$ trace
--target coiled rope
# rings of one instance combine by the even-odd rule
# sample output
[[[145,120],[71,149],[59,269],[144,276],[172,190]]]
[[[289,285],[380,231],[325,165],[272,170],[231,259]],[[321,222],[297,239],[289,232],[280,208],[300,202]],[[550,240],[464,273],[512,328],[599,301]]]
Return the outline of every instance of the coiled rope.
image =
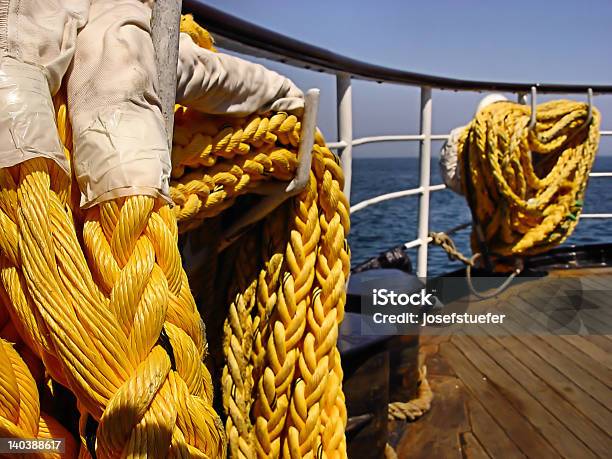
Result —
[[[596,108],[589,109],[588,104],[566,100],[559,100],[538,105],[535,125],[530,128],[531,110],[525,105],[507,102],[498,102],[481,109],[459,138],[458,155],[462,189],[473,215],[473,228],[471,239],[473,255],[469,258],[457,250],[451,238],[445,233],[429,233],[433,243],[442,247],[451,259],[465,263],[468,284],[472,293],[480,299],[492,298],[502,292],[523,269],[521,256],[542,253],[562,243],[571,235],[579,220],[588,179],[598,147],[600,115]],[[497,271],[513,271],[502,284],[491,292],[483,293],[476,290],[472,282],[472,270],[480,259]]]
[[[224,457],[227,437],[232,457],[346,457],[344,432],[346,418],[339,353],[336,346],[339,324],[344,316],[345,286],[350,262],[346,237],[349,227],[348,204],[341,191],[344,179],[336,157],[327,149],[321,136],[317,135],[309,185],[262,223],[262,242],[246,237],[239,244],[260,244],[259,257],[248,251],[237,257],[235,283],[225,327],[226,364],[222,379],[226,424],[224,429],[213,409],[212,379],[203,362],[208,350],[203,325],[188,285],[178,250],[178,233],[198,227],[206,218],[218,215],[266,180],[290,181],[296,168],[300,123],[297,117],[281,113],[238,119],[206,116],[179,106],[176,113],[171,195],[177,205],[172,209],[158,200],[145,196],[134,196],[106,202],[81,212],[76,185],[51,161],[39,158],[0,171],[0,274],[4,308],[14,327],[4,327],[3,331],[15,331],[32,352],[43,361],[49,376],[75,393],[81,415],[79,457]],[[62,96],[56,100],[58,131],[70,156],[71,135]],[[12,390],[31,401],[23,416],[34,436],[46,429],[35,430],[37,405],[25,386]],[[213,46],[209,34],[186,16],[180,26],[202,46]],[[244,258],[250,258],[251,268],[240,271]],[[17,422],[11,407],[5,419]]]
[[[463,191],[467,197],[475,222],[483,230],[479,240],[475,229],[472,234],[473,252],[480,252],[483,244],[492,255],[501,256],[540,254],[561,243],[571,234],[577,223],[583,206],[583,197],[598,146],[600,114],[595,108],[590,119],[588,104],[566,100],[545,102],[538,106],[535,128],[529,129],[530,110],[527,106],[508,102],[500,102],[490,105],[479,112],[460,138],[459,157]]]

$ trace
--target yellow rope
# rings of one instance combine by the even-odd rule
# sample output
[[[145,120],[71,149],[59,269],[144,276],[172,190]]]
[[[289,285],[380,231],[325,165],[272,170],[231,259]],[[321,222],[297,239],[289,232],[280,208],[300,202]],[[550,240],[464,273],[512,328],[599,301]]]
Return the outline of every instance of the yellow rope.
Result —
[[[346,456],[344,433],[346,414],[341,386],[342,373],[336,344],[339,324],[343,317],[344,287],[350,263],[346,235],[349,226],[348,205],[342,193],[342,174],[336,158],[325,146],[319,136],[313,152],[313,173],[306,189],[292,201],[288,228],[284,217],[271,220],[277,228],[263,237],[262,247],[277,246],[257,279],[252,274],[249,281],[244,281],[230,307],[226,328],[225,349],[227,364],[224,374],[224,402],[228,417],[226,429],[234,457],[277,457],[282,451],[285,456],[306,456],[308,452],[325,451],[328,456]],[[225,127],[228,138],[238,131],[244,151],[255,150],[245,162],[224,152],[229,158],[224,157],[205,143],[203,156],[195,154],[188,157],[207,157],[208,168],[191,163],[191,169],[172,181],[172,192],[186,189],[184,182],[199,188],[193,195],[203,218],[214,215],[225,207],[224,200],[232,200],[250,189],[235,187],[236,182],[252,184],[272,178],[291,179],[295,169],[299,136],[294,123],[284,129],[296,137],[286,136],[287,146],[277,136],[268,156],[262,153],[235,120],[236,127],[231,132]],[[283,113],[269,118],[253,117],[241,121],[249,126],[262,124],[282,126],[289,117]],[[178,221],[197,226],[198,217],[183,218],[185,206],[175,208]],[[230,185],[212,192],[223,195],[211,201],[209,191],[221,180]],[[291,237],[284,245],[271,243],[272,235],[287,234]],[[254,249],[249,248],[239,256],[235,266],[244,266],[243,257],[253,257]],[[186,134],[175,141],[184,144],[194,143]],[[182,170],[175,156],[173,170]],[[254,308],[253,299],[257,288],[258,307]],[[181,109],[182,116],[194,116]],[[193,177],[207,177],[197,181]]]
[[[64,439],[64,453],[55,452],[24,454],[11,454],[10,457],[69,458],[75,458],[78,450],[74,438],[56,421],[51,417],[40,411],[38,388],[35,381],[24,362],[11,344],[0,338],[0,401],[0,437],[4,438],[39,439]]]
[[[245,248],[232,268],[237,274],[225,327],[225,353],[227,361],[221,380],[227,417],[225,430],[212,408],[212,379],[202,361],[208,352],[202,322],[188,285],[177,248],[178,232],[198,227],[205,219],[219,214],[266,180],[292,180],[297,164],[300,123],[297,117],[283,113],[237,119],[206,116],[179,106],[176,113],[171,194],[177,205],[172,209],[152,197],[136,196],[105,202],[86,211],[79,209],[77,188],[52,161],[38,158],[0,171],[0,269],[3,333],[19,336],[33,361],[41,358],[49,375],[75,393],[81,415],[79,457],[87,458],[93,449],[100,458],[138,455],[156,457],[224,457],[227,435],[231,456],[346,457],[344,430],[346,422],[341,367],[336,343],[344,306],[344,287],[349,268],[348,233],[348,205],[342,193],[342,173],[334,155],[326,148],[320,135],[316,140],[310,183],[304,191],[280,207],[263,225],[261,241],[253,241],[252,236],[239,243]],[[72,135],[61,95],[56,101],[59,134],[70,157]],[[38,402],[30,402],[25,417],[34,436],[51,430],[52,421],[37,422]],[[203,46],[212,47],[210,35],[186,16],[181,27]],[[0,409],[11,409],[5,400],[0,400]],[[251,246],[260,244],[254,256]],[[11,370],[5,361],[1,371]]]
[[[11,231],[2,231],[2,282],[10,300],[11,314],[21,325],[25,341],[41,354],[51,375],[76,393],[82,413],[98,422],[96,450],[99,457],[113,457],[123,454],[146,454],[168,456],[218,457],[226,449],[222,427],[212,408],[212,382],[202,360],[206,351],[202,323],[189,290],[178,252],[176,221],[169,207],[143,195],[104,203],[92,209],[78,221],[70,210],[79,208],[72,197],[70,180],[49,160],[37,159],[1,171],[0,217]],[[65,109],[62,105],[57,112],[60,134],[67,135]],[[40,319],[43,325],[35,327]]]
[[[350,264],[346,236],[349,227],[348,204],[342,192],[343,178],[337,159],[325,146],[323,139],[318,135],[314,148],[312,172],[307,188],[288,203],[289,218],[279,215],[267,219],[262,233],[263,261],[258,276],[251,268],[251,274],[236,276],[237,293],[231,300],[226,326],[225,351],[227,362],[223,377],[224,404],[227,415],[226,429],[233,457],[307,457],[311,456],[346,457],[344,431],[346,420],[340,360],[336,346],[339,324],[343,317],[345,297],[344,290]],[[233,204],[238,196],[251,192],[263,181],[274,179],[286,181],[293,177],[297,164],[300,124],[295,116],[279,113],[268,116],[253,115],[245,119],[207,116],[179,107],[176,112],[171,193],[176,205],[175,212],[181,231],[197,227],[201,220],[218,214]],[[253,241],[243,244],[236,265],[258,264]],[[195,38],[200,33],[191,30],[183,23],[181,28]]]
[[[588,104],[564,100],[543,103],[537,107],[537,122],[534,129],[529,130],[530,109],[524,105],[507,102],[497,102],[480,111],[465,131],[460,141],[459,156],[463,189],[471,206],[472,212],[484,233],[484,243],[490,252],[497,255],[512,255],[541,253],[561,243],[571,234],[577,223],[582,210],[584,193],[599,141],[599,112],[593,108],[591,123],[587,126]],[[480,252],[474,232],[471,243],[475,252]]]

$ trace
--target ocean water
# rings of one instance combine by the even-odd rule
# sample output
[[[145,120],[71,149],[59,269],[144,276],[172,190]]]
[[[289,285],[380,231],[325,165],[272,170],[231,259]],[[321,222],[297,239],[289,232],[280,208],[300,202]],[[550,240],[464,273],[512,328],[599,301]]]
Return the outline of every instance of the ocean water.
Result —
[[[352,225],[349,240],[351,246],[353,266],[389,248],[415,239],[417,235],[418,207],[418,196],[410,196],[373,205],[356,213],[351,216]],[[351,203],[355,204],[361,201],[381,194],[418,187],[419,164],[417,158],[353,158],[353,177]],[[430,231],[445,231],[461,223],[471,220],[469,209],[464,198],[448,190],[432,192],[430,199]],[[612,220],[600,219],[581,219],[575,231],[565,244],[587,244],[603,242],[612,242]],[[584,213],[612,213],[612,178],[591,178],[588,185],[585,201]],[[462,267],[459,262],[449,261],[445,252],[439,247],[430,245],[429,256],[429,275],[435,275]],[[470,228],[456,234],[453,238],[459,250],[469,254],[469,240]],[[612,156],[601,156],[596,159],[593,171],[612,172]],[[432,158],[431,171],[433,184],[442,183],[438,165],[438,158]],[[416,248],[409,251],[414,266],[416,260]]]

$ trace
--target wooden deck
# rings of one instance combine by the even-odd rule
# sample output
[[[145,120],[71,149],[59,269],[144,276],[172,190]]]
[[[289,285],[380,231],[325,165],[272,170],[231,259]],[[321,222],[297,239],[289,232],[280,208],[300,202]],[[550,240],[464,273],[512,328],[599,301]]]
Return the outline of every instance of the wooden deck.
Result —
[[[513,458],[517,457],[552,458],[562,457],[575,459],[612,457],[612,371],[612,336],[604,334],[554,336],[550,334],[521,333],[525,324],[539,323],[543,328],[546,320],[563,324],[571,318],[563,308],[551,317],[540,314],[541,302],[537,302],[537,295],[524,285],[509,289],[496,300],[497,310],[512,311],[511,320],[504,324],[509,333],[505,336],[480,335],[476,336],[425,336],[421,338],[421,356],[428,369],[428,378],[435,396],[431,411],[418,421],[407,425],[396,423],[389,427],[397,433],[392,440],[400,458]],[[612,269],[582,270],[552,273],[549,278],[565,276],[580,278],[583,288],[592,288],[605,307],[582,306],[584,326],[596,331],[607,332],[612,324],[612,298],[600,292],[606,289],[612,291]]]

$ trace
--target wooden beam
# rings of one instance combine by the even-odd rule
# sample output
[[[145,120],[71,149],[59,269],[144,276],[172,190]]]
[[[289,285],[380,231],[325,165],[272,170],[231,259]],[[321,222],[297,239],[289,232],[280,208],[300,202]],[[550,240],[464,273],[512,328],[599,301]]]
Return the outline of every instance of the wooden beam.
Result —
[[[164,117],[169,147],[171,150],[174,119],[174,109],[176,93],[178,53],[180,23],[182,0],[156,0],[153,8],[151,21],[152,37],[155,53],[158,81],[157,92],[161,102],[162,113]]]

